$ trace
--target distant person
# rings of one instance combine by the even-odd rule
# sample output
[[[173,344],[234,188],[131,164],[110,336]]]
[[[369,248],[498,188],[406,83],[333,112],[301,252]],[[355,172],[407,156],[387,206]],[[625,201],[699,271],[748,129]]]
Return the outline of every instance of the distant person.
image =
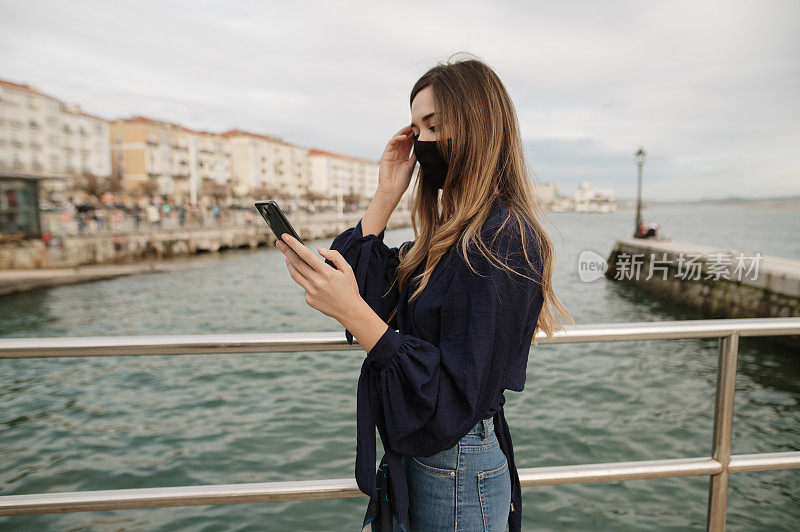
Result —
[[[219,224],[220,215],[221,213],[219,205],[215,204],[213,207],[213,215],[215,224]]]
[[[349,343],[355,337],[367,353],[358,382],[355,480],[360,490],[371,497],[362,526],[363,531],[427,531],[482,530],[519,532],[521,528],[521,489],[504,412],[504,390],[523,391],[531,342],[538,329],[551,336],[558,326],[555,315],[572,318],[553,292],[554,249],[539,221],[541,215],[528,179],[519,128],[512,101],[496,73],[480,60],[468,59],[434,66],[415,83],[410,95],[411,122],[391,137],[380,159],[378,187],[362,219],[334,239],[330,250],[319,249],[324,261],[297,240],[277,241],[293,279],[305,289],[307,304],[342,323]],[[410,184],[417,161],[420,167],[413,213],[419,232],[417,239],[391,249],[383,241],[386,224]],[[385,452],[377,472],[375,468],[375,426],[379,429]]]
[[[107,216],[105,208],[101,207],[96,208],[94,212],[95,222],[96,220],[98,230],[103,232],[106,228],[106,224]]]
[[[660,227],[658,223],[646,223],[645,221],[641,221],[634,236],[636,238],[651,238],[657,236],[657,232]]]
[[[75,207],[77,213],[77,217],[79,233],[84,233],[87,227],[86,220],[86,215],[84,210],[79,206]]]
[[[133,211],[134,225],[136,230],[140,229],[139,228],[140,220],[140,208],[138,204],[137,203],[134,207]]]
[[[642,219],[638,225],[635,232],[634,237],[637,238],[646,238],[647,232],[647,225]]]
[[[160,210],[158,206],[150,202],[147,207],[147,213],[148,219],[151,227],[160,227],[161,219],[161,215]]]

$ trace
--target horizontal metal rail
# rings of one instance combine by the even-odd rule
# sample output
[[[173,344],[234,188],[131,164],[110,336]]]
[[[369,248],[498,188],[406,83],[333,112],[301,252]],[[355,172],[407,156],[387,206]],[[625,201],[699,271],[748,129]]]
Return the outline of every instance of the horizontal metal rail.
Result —
[[[348,479],[333,479],[327,480],[292,481],[274,482],[128,489],[69,492],[49,494],[15,495],[0,497],[0,515],[13,515],[66,512],[150,508],[160,507],[281,501],[340,498],[362,496],[355,482]]]
[[[48,494],[14,495],[0,497],[0,515],[14,515],[181,506],[343,498],[363,496],[353,479],[293,481],[196,486],[126,489],[71,492]],[[562,484],[593,483],[627,480],[713,475],[723,471],[722,464],[710,458],[682,458],[678,459],[544,467],[519,469],[520,481],[523,487],[543,486]],[[731,461],[750,464],[735,472],[753,472],[777,469],[800,468],[800,452],[734,456]],[[751,463],[751,456],[757,457],[758,463]]]
[[[0,338],[0,358],[63,357],[247,353],[303,351],[360,350],[359,343],[348,344],[341,331],[331,332],[213,334],[93,337]],[[567,325],[550,339],[540,330],[535,337],[536,345],[549,344],[699,338],[720,338],[737,331],[741,337],[776,336],[800,334],[800,318],[746,318],[732,319],[643,322],[608,324]]]
[[[706,530],[722,531],[725,527],[729,475],[735,473],[800,469],[800,451],[730,455],[732,433],[733,409],[739,337],[800,335],[800,318],[747,318],[566,326],[551,339],[540,333],[535,340],[537,344],[679,339],[688,338],[719,338],[720,342],[711,458],[705,457],[558,466],[518,469],[522,487],[694,476],[710,476]],[[109,490],[0,496],[0,515],[13,515],[142,508],[354,497],[363,496],[353,479],[300,481]],[[0,338],[0,358],[203,354],[360,349],[359,344],[349,345],[340,332],[229,334],[101,337]]]

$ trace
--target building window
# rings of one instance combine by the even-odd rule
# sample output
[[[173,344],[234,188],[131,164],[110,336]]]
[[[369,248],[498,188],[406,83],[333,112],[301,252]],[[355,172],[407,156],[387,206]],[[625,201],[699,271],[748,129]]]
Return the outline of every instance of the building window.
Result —
[[[0,179],[0,233],[15,233],[36,234],[40,232],[38,201],[38,186],[36,181],[24,179]]]

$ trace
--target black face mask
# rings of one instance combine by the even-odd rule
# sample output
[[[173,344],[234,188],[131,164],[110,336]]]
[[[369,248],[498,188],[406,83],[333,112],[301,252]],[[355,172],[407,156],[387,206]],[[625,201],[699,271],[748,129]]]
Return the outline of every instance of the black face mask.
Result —
[[[443,187],[447,173],[448,166],[447,162],[443,157],[438,148],[436,141],[421,141],[416,139],[414,143],[414,151],[423,173],[425,181],[430,183],[433,188],[440,189]]]

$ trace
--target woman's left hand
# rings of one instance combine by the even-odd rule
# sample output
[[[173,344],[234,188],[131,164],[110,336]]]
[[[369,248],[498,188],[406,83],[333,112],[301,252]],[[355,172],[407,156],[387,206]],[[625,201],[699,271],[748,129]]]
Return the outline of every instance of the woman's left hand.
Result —
[[[287,233],[282,233],[282,240],[276,241],[276,245],[285,256],[287,267],[293,280],[297,282],[305,291],[305,299],[308,305],[325,314],[338,320],[358,304],[362,300],[352,268],[338,251],[317,247],[319,254],[335,263],[335,269],[318,257],[302,243]]]

